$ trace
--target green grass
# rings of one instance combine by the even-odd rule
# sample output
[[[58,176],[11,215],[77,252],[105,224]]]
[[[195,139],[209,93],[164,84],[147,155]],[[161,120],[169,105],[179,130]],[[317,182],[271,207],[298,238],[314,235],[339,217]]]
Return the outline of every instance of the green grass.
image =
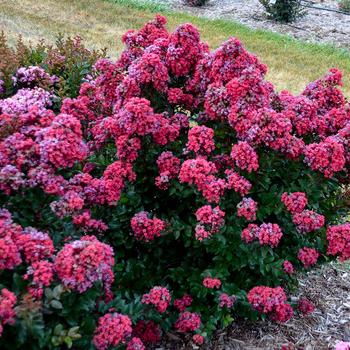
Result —
[[[350,98],[350,53],[345,50],[337,49],[329,45],[321,45],[305,43],[285,36],[262,30],[252,30],[243,25],[229,21],[219,20],[209,20],[182,13],[172,12],[164,6],[145,0],[138,1],[134,0],[39,0],[7,0],[0,2],[0,28],[9,33],[10,41],[14,42],[17,35],[22,34],[25,39],[36,41],[42,38],[52,41],[59,32],[69,35],[75,35],[80,34],[85,40],[87,45],[92,48],[107,47],[109,54],[116,58],[123,48],[120,38],[125,31],[131,28],[139,28],[147,21],[153,18],[155,13],[159,12],[167,16],[169,27],[172,30],[181,23],[190,22],[197,26],[201,33],[202,40],[207,41],[211,48],[215,48],[232,35],[241,40],[247,49],[257,55],[269,68],[268,79],[272,81],[278,90],[287,89],[294,93],[300,93],[307,83],[320,77],[331,67],[337,67],[344,72],[344,93]]]

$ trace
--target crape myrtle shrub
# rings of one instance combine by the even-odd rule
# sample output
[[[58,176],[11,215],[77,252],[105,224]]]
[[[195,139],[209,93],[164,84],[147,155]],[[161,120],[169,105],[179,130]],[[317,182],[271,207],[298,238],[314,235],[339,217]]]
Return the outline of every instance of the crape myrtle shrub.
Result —
[[[18,111],[3,109],[10,103],[2,101],[0,176],[3,209],[0,213],[0,243],[1,295],[0,300],[1,346],[7,348],[63,348],[106,349],[111,348],[142,349],[160,341],[162,333],[170,330],[189,335],[197,345],[218,326],[227,326],[233,319],[267,317],[277,322],[285,322],[297,312],[308,314],[314,306],[304,297],[295,304],[288,300],[289,293],[296,285],[295,272],[338,257],[343,260],[350,258],[350,225],[344,221],[346,209],[343,196],[348,186],[349,168],[350,107],[340,90],[342,74],[334,68],[322,78],[308,85],[298,97],[284,91],[278,93],[264,77],[268,68],[247,51],[237,39],[231,38],[213,52],[201,41],[197,29],[190,24],[181,25],[172,33],[167,32],[165,18],[159,16],[138,31],[128,31],[123,37],[126,48],[116,63],[103,58],[95,63],[92,79],[82,84],[78,98],[64,99],[60,112],[55,114],[46,105]]]

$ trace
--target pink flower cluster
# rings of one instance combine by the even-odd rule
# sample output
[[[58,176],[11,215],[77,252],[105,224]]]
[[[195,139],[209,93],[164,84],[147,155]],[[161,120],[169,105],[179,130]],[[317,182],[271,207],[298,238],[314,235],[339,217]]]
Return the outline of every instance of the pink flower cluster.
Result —
[[[259,167],[258,156],[256,152],[254,150],[249,144],[250,143],[240,141],[240,142],[232,147],[231,156],[232,160],[235,162],[236,166],[243,170],[245,170],[249,172],[249,173],[253,171],[257,171]]]
[[[305,316],[313,312],[315,309],[314,305],[306,298],[300,298],[298,301],[298,309],[301,314]]]
[[[58,81],[58,78],[55,76],[50,76],[42,67],[36,66],[29,66],[27,67],[20,67],[12,78],[13,82],[17,86],[26,87],[30,88],[39,85],[51,85]]]
[[[157,164],[159,171],[159,176],[155,180],[156,186],[163,190],[168,188],[170,180],[177,177],[180,170],[180,159],[174,156],[172,152],[166,151],[161,153],[157,160]]]
[[[197,154],[207,155],[211,153],[215,149],[214,136],[214,130],[205,126],[195,126],[189,130],[188,137],[187,149],[196,153]]]
[[[179,175],[180,182],[183,183],[194,184],[199,192],[206,198],[208,202],[218,203],[220,199],[224,192],[226,186],[226,182],[222,179],[216,177],[215,175],[218,171],[214,163],[198,156],[197,158],[184,161],[182,164]]]
[[[341,261],[346,261],[344,260],[350,259],[350,223],[347,223],[339,225],[327,227],[327,235],[328,245],[327,254],[332,255],[339,255]]]
[[[42,260],[41,261],[37,261],[33,263],[29,268],[28,266],[27,272],[24,277],[24,279],[29,279],[32,275],[32,281],[29,290],[30,294],[37,299],[41,299],[43,295],[44,287],[49,287],[52,282],[54,278],[54,270],[53,263],[48,261]]]
[[[160,313],[164,313],[168,307],[171,300],[171,297],[169,292],[167,288],[163,287],[156,286],[151,289],[149,293],[144,294],[142,297],[142,303],[147,304],[151,304],[155,306]]]
[[[178,319],[175,324],[175,329],[179,331],[180,332],[189,332],[194,331],[200,328],[201,323],[201,319],[199,314],[190,312],[188,311],[184,311],[186,312],[181,313]]]
[[[131,339],[126,348],[126,350],[145,350],[145,347],[141,339],[136,337],[135,337]]]
[[[308,203],[308,200],[305,193],[303,192],[296,192],[290,193],[284,192],[281,197],[281,200],[287,209],[291,214],[294,214],[302,212],[305,208]]]
[[[127,340],[131,335],[132,331],[132,323],[129,317],[121,314],[115,313],[109,313],[99,318],[97,327],[94,332],[93,343],[97,350],[106,350],[111,347],[115,347],[121,344],[125,344]]]
[[[282,231],[278,224],[264,223],[259,226],[255,224],[249,224],[248,227],[243,230],[241,235],[243,242],[250,243],[258,239],[261,245],[268,245],[273,248],[277,247],[283,235]]]
[[[221,286],[221,280],[217,278],[206,277],[203,281],[203,286],[209,289],[219,289]]]
[[[257,204],[252,198],[248,198],[246,197],[242,199],[242,201],[237,204],[237,216],[239,217],[243,217],[248,221],[256,221]]]
[[[315,231],[323,227],[325,223],[325,217],[311,210],[304,210],[301,212],[295,213],[293,216],[293,222],[296,226],[298,231],[302,233],[306,233],[310,232]]]
[[[292,263],[290,261],[286,260],[283,263],[283,268],[285,272],[286,273],[290,275],[294,273],[294,267]]]
[[[214,208],[209,205],[205,205],[196,211],[196,217],[198,222],[200,222],[196,225],[195,232],[195,236],[197,240],[201,241],[205,239],[210,238],[213,234],[218,233],[221,228],[224,224],[224,220],[225,214],[218,206]]]
[[[81,294],[91,287],[95,282],[99,281],[103,283],[107,292],[114,280],[113,267],[114,263],[113,250],[109,245],[99,242],[95,236],[84,236],[79,240],[74,241],[65,245],[57,254],[54,264],[55,269],[58,276],[62,282],[66,287],[77,291]]]
[[[319,252],[312,248],[304,247],[300,249],[298,253],[298,259],[301,261],[305,268],[308,268],[316,264],[319,256],[320,255]]]
[[[160,237],[161,233],[166,228],[165,222],[155,217],[152,219],[149,218],[149,212],[142,211],[134,215],[134,216],[131,220],[131,227],[134,235],[137,240],[141,240],[147,242],[153,241],[155,237]]]
[[[229,296],[229,295],[225,293],[221,293],[219,297],[219,305],[221,308],[225,307],[229,309],[231,309],[235,303],[237,299],[238,298],[234,295]]]
[[[305,161],[313,170],[317,170],[323,173],[327,177],[333,177],[334,174],[343,170],[345,170],[346,160],[346,155],[344,147],[341,141],[334,137],[328,137],[323,142],[310,144],[305,148]]]
[[[257,286],[250,290],[248,294],[248,300],[254,309],[262,313],[268,314],[271,319],[281,322],[285,322],[289,320],[293,315],[293,310],[291,306],[286,302],[287,300],[286,295],[284,291],[281,287],[272,288],[263,286]]]
[[[176,299],[174,301],[174,305],[180,312],[184,312],[188,306],[189,307],[191,305],[193,300],[191,296],[187,294],[184,294],[182,298]]]
[[[1,288],[0,301],[0,337],[1,337],[3,330],[3,326],[7,324],[11,325],[15,323],[15,318],[16,314],[14,309],[14,305],[16,304],[17,299],[16,295],[4,287],[2,290]]]
[[[152,321],[148,321],[146,322],[142,320],[139,320],[133,329],[133,335],[134,335],[139,338],[144,342],[142,343],[151,344],[155,344],[159,342],[161,338],[161,331],[158,325]]]

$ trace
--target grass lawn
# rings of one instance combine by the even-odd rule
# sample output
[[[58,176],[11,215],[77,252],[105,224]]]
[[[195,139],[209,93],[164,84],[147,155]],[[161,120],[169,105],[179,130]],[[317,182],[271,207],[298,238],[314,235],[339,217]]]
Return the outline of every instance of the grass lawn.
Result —
[[[242,25],[231,22],[218,20],[211,21],[181,13],[173,13],[157,6],[138,6],[129,0],[0,0],[0,28],[9,34],[10,42],[14,42],[18,34],[22,34],[25,39],[36,41],[42,38],[53,41],[59,32],[70,35],[81,34],[89,47],[96,48],[107,47],[110,55],[116,57],[123,47],[120,38],[125,31],[131,28],[137,28],[153,17],[155,12],[159,11],[167,16],[171,30],[183,22],[192,22],[199,28],[203,40],[207,41],[213,49],[229,37],[234,36],[238,37],[250,51],[256,54],[270,68],[268,77],[276,86],[278,90],[287,89],[295,93],[300,92],[307,83],[321,76],[331,67],[339,67],[344,73],[344,91],[350,98],[350,53],[324,45],[308,44],[280,35],[261,30],[251,30]]]

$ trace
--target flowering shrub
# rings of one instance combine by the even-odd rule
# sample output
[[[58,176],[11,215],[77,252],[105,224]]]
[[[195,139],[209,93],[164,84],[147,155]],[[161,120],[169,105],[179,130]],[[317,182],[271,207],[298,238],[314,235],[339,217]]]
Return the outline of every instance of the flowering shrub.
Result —
[[[158,16],[138,31],[128,31],[123,37],[126,48],[116,62],[101,58],[94,64],[94,74],[82,84],[78,97],[64,99],[58,111],[40,97],[37,105],[29,106],[25,89],[53,93],[49,86],[35,85],[37,80],[50,81],[53,73],[30,67],[15,73],[16,82],[24,86],[0,101],[5,108],[0,117],[0,200],[3,208],[0,212],[0,287],[3,295],[0,299],[1,347],[24,348],[31,344],[50,349],[72,346],[76,349],[96,348],[104,350],[111,348],[144,349],[160,341],[163,333],[169,330],[190,334],[194,343],[198,345],[219,326],[226,326],[236,317],[256,318],[263,314],[277,322],[286,322],[294,315],[294,308],[305,315],[314,308],[305,298],[295,305],[289,301],[289,292],[296,285],[295,272],[338,257],[344,260],[349,258],[350,239],[343,194],[349,183],[350,149],[350,106],[340,91],[341,73],[334,68],[322,78],[308,85],[299,97],[285,91],[278,93],[265,78],[267,68],[236,39],[230,39],[213,52],[201,41],[198,30],[190,24],[181,25],[172,33],[166,31],[166,18]]]

